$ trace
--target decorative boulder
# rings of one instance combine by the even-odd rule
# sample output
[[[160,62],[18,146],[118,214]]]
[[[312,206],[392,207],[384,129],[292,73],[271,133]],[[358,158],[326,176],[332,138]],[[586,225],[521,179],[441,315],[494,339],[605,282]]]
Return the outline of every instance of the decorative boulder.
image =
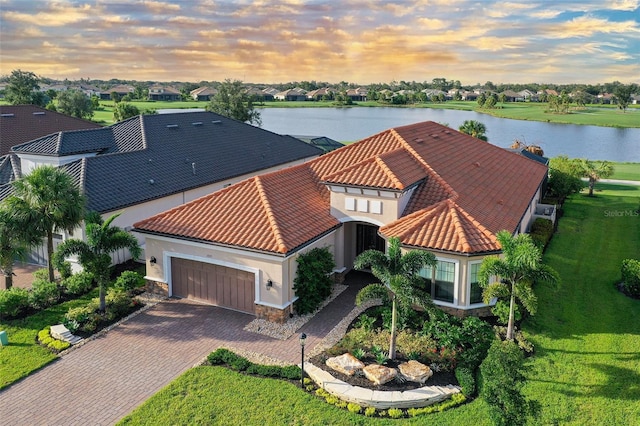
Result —
[[[420,383],[424,383],[433,375],[433,371],[427,366],[419,362],[414,360],[410,360],[410,361],[403,363],[398,366],[399,371],[407,380]]]
[[[397,376],[397,370],[391,368],[376,364],[370,364],[363,369],[365,376],[376,385],[380,385],[388,382],[393,379]]]
[[[344,374],[350,376],[354,375],[356,371],[361,369],[365,366],[362,362],[350,354],[346,352],[345,354],[335,357],[330,358],[325,361],[326,365],[334,370]]]

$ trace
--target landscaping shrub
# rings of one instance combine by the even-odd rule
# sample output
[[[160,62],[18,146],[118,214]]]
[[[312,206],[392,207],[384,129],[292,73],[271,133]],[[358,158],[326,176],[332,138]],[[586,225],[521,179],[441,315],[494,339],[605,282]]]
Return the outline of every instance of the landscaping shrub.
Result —
[[[314,248],[308,252],[300,255],[297,259],[297,270],[293,288],[298,298],[294,304],[295,309],[298,314],[305,314],[313,312],[320,307],[324,300],[330,296],[332,291],[333,283],[332,279],[330,275],[335,267],[335,263],[332,255],[328,248]]]
[[[375,416],[376,412],[376,411],[375,407],[367,407],[364,413],[366,417],[371,417]]]
[[[636,298],[640,298],[640,261],[633,259],[626,259],[622,261],[621,271],[622,277],[622,286],[625,293],[630,296]]]
[[[58,353],[70,347],[71,346],[69,342],[58,340],[52,337],[50,333],[50,327],[48,326],[42,330],[38,332],[37,339],[40,344],[46,347],[54,352]]]
[[[25,289],[13,287],[7,290],[0,290],[0,316],[7,318],[17,317],[29,308],[29,292]]]
[[[461,388],[461,393],[467,397],[471,397],[475,394],[476,388],[475,378],[472,370],[466,367],[457,367],[455,371],[455,375],[458,382]]]
[[[33,309],[40,310],[57,303],[60,297],[60,290],[57,284],[48,280],[36,279],[33,283],[28,299],[29,300],[29,304]]]
[[[551,220],[542,218],[536,218],[532,224],[530,232],[531,237],[533,241],[540,249],[544,249],[552,237],[554,232],[553,222]]]
[[[515,343],[511,341],[495,341],[491,346],[485,359],[480,366],[481,379],[480,384],[480,395],[488,403],[490,416],[494,423],[498,425],[523,425],[527,423],[527,418],[536,413],[535,405],[530,401],[526,400],[521,391],[525,382],[524,369],[524,355]]]
[[[71,263],[67,261],[65,261],[60,263],[57,268],[60,273],[61,279],[64,280],[72,276],[72,270]]]
[[[212,365],[225,365],[234,370],[239,371],[245,371],[250,374],[268,377],[277,377],[285,379],[294,380],[300,379],[301,375],[301,370],[297,365],[283,366],[265,365],[255,364],[243,357],[225,348],[219,348],[207,356],[207,361]],[[308,380],[305,377],[305,382]]]
[[[353,413],[358,414],[361,412],[362,408],[360,405],[353,403],[348,403],[347,406],[348,411],[352,412]]]
[[[112,320],[124,316],[131,310],[132,304],[132,300],[130,296],[127,292],[114,288],[110,288],[107,292],[105,300],[106,302],[106,307],[107,319]]]
[[[49,276],[48,269],[46,268],[40,268],[42,269],[38,269],[35,271],[33,273],[34,280],[43,280],[47,281],[49,280]]]
[[[366,314],[361,314],[358,318],[355,324],[355,327],[364,329],[367,331],[371,331],[374,329],[374,325],[376,321],[376,318]]]
[[[130,292],[134,290],[142,287],[145,285],[145,281],[143,277],[138,273],[134,271],[123,271],[120,275],[115,282],[114,287],[123,291]]]
[[[393,419],[396,419],[401,418],[404,416],[404,412],[400,409],[394,408],[390,408],[387,412],[388,416]]]
[[[491,308],[491,312],[496,316],[499,323],[505,325],[508,323],[509,311],[509,302],[502,300],[498,300],[495,306]],[[515,322],[519,322],[522,318],[522,314],[518,303],[516,303],[514,307],[514,318]]]
[[[64,279],[61,284],[62,284],[65,293],[75,296],[85,294],[93,288],[94,284],[94,278],[92,273],[86,272],[79,272]]]

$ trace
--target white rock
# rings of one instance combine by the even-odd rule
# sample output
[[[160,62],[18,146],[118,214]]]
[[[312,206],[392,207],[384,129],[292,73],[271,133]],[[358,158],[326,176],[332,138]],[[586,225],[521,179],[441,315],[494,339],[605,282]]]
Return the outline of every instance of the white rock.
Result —
[[[364,368],[364,364],[359,360],[349,353],[345,353],[345,354],[335,357],[330,358],[325,361],[326,365],[334,370],[339,372],[350,376],[354,375],[356,371]]]

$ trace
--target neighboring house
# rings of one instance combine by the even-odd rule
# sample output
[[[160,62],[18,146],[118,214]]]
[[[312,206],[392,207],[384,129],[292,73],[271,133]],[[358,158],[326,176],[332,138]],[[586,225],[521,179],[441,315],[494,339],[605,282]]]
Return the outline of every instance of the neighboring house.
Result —
[[[101,128],[99,124],[63,114],[45,109],[34,105],[2,105],[0,108],[0,155],[4,155],[8,154],[12,146],[24,143],[49,134],[62,131]]]
[[[319,101],[325,99],[332,99],[336,90],[331,88],[326,87],[311,91],[306,94],[307,99],[315,101]]]
[[[154,101],[179,101],[182,99],[182,95],[180,91],[172,87],[166,87],[158,85],[154,85],[149,88],[149,92],[148,99]]]
[[[500,95],[504,95],[505,101],[508,102],[515,102],[519,99],[523,100],[523,99],[517,92],[510,90],[506,90],[502,92],[501,91]]]
[[[128,85],[118,85],[113,87],[108,90],[100,92],[100,98],[103,100],[111,100],[111,94],[114,93],[118,94],[121,98],[129,94],[133,94],[135,91],[135,87]]]
[[[351,99],[351,101],[356,102],[363,102],[367,100],[368,90],[365,88],[358,87],[360,88],[352,89],[348,89],[346,93],[347,97]]]
[[[303,101],[307,100],[306,93],[303,89],[295,88],[279,92],[274,95],[274,100],[295,101]]]
[[[262,91],[264,95],[264,100],[267,101],[272,101],[275,99],[275,95],[279,92],[277,89],[273,88],[266,88],[262,90]]]
[[[351,269],[357,255],[370,248],[385,250],[387,238],[398,236],[405,250],[417,249],[433,251],[438,259],[434,283],[430,283],[431,271],[423,269],[425,288],[439,307],[458,315],[479,314],[489,309],[481,300],[481,289],[478,284],[478,269],[485,256],[501,252],[495,233],[504,229],[514,233],[527,231],[542,197],[542,186],[548,170],[545,165],[433,122],[424,122],[387,130],[319,157],[302,165],[256,176],[134,224],[135,230],[146,235],[147,279],[149,287],[172,296],[192,298],[275,321],[284,321],[290,315],[296,296],[293,289],[298,255],[316,247],[326,247],[332,252],[336,263],[335,278],[339,280]]]
[[[6,197],[11,191],[10,181],[28,173],[37,166],[50,165],[62,167],[72,175],[87,199],[87,209],[108,217],[115,213],[122,213],[113,224],[129,230],[134,222],[182,204],[264,171],[271,171],[298,164],[322,154],[322,150],[289,136],[283,136],[209,112],[195,112],[138,116],[100,129],[59,132],[13,147],[11,155],[0,157],[0,199]],[[59,235],[58,240],[64,240],[73,235],[83,236],[85,231],[81,229]],[[33,253],[33,262],[46,263],[46,253]],[[114,261],[118,263],[128,259],[128,253],[118,253]]]
[[[296,138],[319,148],[326,152],[329,152],[344,146],[343,144],[339,142],[325,136],[307,136],[291,135]]]
[[[218,92],[216,89],[204,86],[198,88],[191,91],[190,95],[194,100],[199,101],[210,101],[212,97],[214,97]]]

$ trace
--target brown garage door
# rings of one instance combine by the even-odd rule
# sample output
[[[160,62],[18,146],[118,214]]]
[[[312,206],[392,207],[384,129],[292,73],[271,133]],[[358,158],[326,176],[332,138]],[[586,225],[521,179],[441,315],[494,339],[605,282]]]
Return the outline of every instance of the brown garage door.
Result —
[[[203,301],[218,306],[249,313],[254,313],[255,287],[255,277],[253,273],[217,265],[177,258],[172,258],[171,264],[172,272],[172,291],[173,296]]]

